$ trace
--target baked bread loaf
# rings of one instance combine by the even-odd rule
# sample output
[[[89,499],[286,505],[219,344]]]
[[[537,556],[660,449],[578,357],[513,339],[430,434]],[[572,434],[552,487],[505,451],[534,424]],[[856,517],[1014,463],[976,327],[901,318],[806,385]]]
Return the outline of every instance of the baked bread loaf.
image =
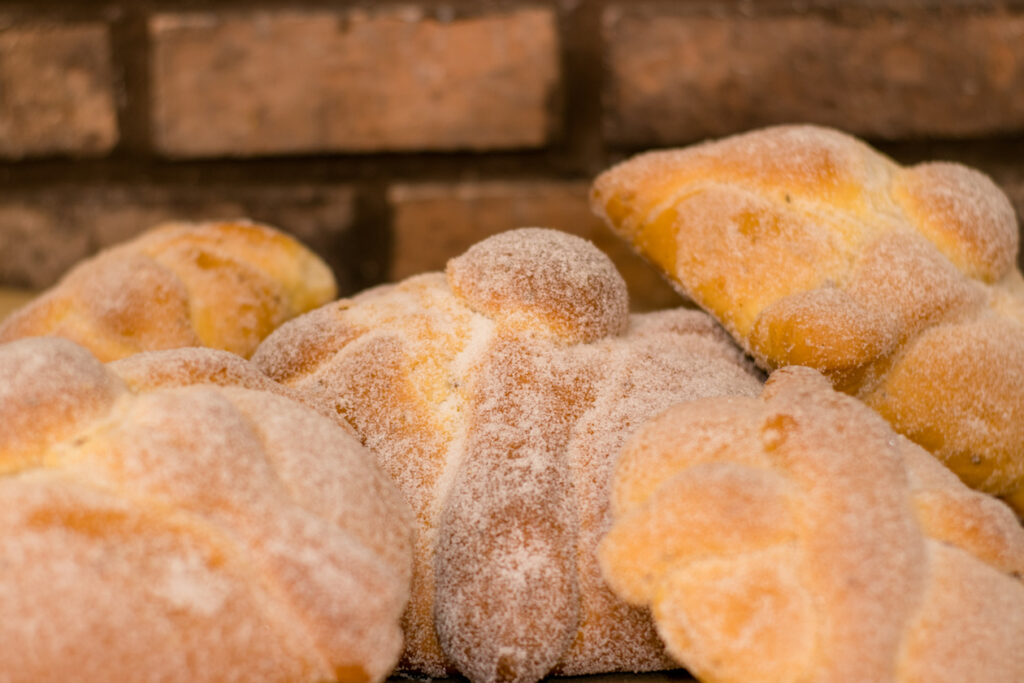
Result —
[[[143,351],[192,346],[206,346],[226,350],[247,357],[270,331],[289,319],[334,299],[337,287],[330,269],[316,256],[292,238],[272,228],[243,221],[192,224],[180,223],[162,225],[131,241],[106,250],[74,267],[51,289],[0,323],[0,343],[30,336],[54,335],[71,339],[91,350],[101,360],[110,361]]]
[[[833,391],[826,379],[808,368],[790,367],[772,374],[760,399],[746,397],[710,399],[673,407],[637,431],[622,451],[611,496],[615,524],[600,546],[601,567],[615,592],[635,605],[650,605],[668,650],[701,680],[744,683],[756,681],[899,681],[1016,683],[1024,679],[1024,531],[1009,508],[996,499],[969,489],[921,448],[891,430],[882,418],[850,396]]]
[[[666,273],[679,289],[716,317],[742,346],[767,370],[789,365],[813,366],[829,377],[835,387],[860,398],[884,416],[899,431],[938,456],[970,486],[1007,498],[1019,513],[1024,513],[1024,280],[1015,265],[1019,228],[1009,200],[985,175],[955,163],[929,163],[903,168],[854,138],[832,130],[808,126],[786,126],[766,129],[689,148],[643,154],[602,174],[593,185],[592,206],[616,230]]]
[[[459,672],[474,681],[535,681],[547,675],[650,670],[671,667],[646,613],[616,600],[601,579],[595,556],[596,543],[609,524],[607,501],[613,457],[628,433],[643,420],[674,403],[702,396],[758,393],[761,383],[740,352],[706,314],[687,309],[629,316],[625,284],[607,257],[585,240],[560,232],[536,228],[511,231],[487,239],[448,263],[446,273],[427,273],[324,306],[281,327],[264,341],[252,358],[271,378],[317,395],[347,418],[405,493],[418,519],[412,599],[403,621],[407,644],[400,668],[436,676]]]
[[[0,670],[5,681],[352,681],[379,681],[390,673],[403,647],[399,620],[409,593],[412,516],[400,493],[355,438],[296,401],[221,376],[222,385],[192,384],[186,375],[162,385],[145,366],[161,354],[142,354],[124,376],[69,340],[45,336],[0,345],[0,595]],[[205,362],[212,368],[226,352]]]
[[[305,404],[353,435],[354,430],[344,417],[333,408],[333,404],[320,400],[319,396],[280,384],[272,380],[254,364],[234,353],[203,347],[183,347],[174,349],[142,352],[108,363],[108,368],[120,377],[131,391],[137,393],[155,389],[204,384],[231,386],[268,392]]]

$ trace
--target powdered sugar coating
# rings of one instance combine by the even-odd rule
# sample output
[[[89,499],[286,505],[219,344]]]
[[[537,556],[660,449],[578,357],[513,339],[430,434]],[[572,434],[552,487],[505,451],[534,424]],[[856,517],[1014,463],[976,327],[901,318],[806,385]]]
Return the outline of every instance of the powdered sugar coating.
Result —
[[[337,290],[332,273],[320,259],[290,236],[271,228],[246,221],[189,224],[175,223],[159,226],[133,240],[111,248],[77,265],[55,286],[0,323],[0,343],[29,336],[54,335],[68,338],[88,348],[104,362],[143,351],[203,345],[249,356],[261,339],[284,321],[333,299]]]
[[[666,273],[682,291],[715,316],[764,369],[803,364],[824,372],[837,388],[857,396],[882,413],[896,429],[932,451],[970,484],[1001,496],[1024,512],[1024,431],[1024,383],[1005,381],[1004,372],[1024,368],[1024,286],[1015,264],[1020,230],[1009,199],[982,173],[957,164],[938,162],[903,168],[848,134],[813,126],[778,126],[684,149],[643,154],[601,174],[593,186],[592,207]],[[980,414],[966,398],[983,386]],[[968,345],[976,354],[960,353]]]
[[[489,239],[450,263],[448,274],[430,273],[357,295],[291,321],[267,338],[252,359],[274,378],[330,402],[346,417],[409,499],[418,519],[412,599],[404,619],[407,646],[400,668],[439,677],[457,671],[475,681],[536,680],[547,675],[650,670],[671,666],[645,612],[616,600],[601,580],[593,550],[608,524],[608,482],[615,453],[632,428],[673,403],[703,396],[755,394],[760,384],[752,367],[705,314],[683,309],[620,319],[623,298],[601,295],[581,307],[577,299],[595,275],[611,268],[593,246],[541,230],[529,229]],[[530,290],[514,285],[521,277],[543,285]],[[599,275],[614,293],[616,279]]]
[[[224,363],[219,385],[204,382],[203,376],[168,376],[168,388],[160,385],[158,372],[129,374],[127,383],[83,349],[63,339],[40,337],[0,346],[0,385],[10,389],[0,402],[2,424],[23,423],[25,412],[45,414],[48,407],[62,418],[44,440],[33,439],[33,458],[0,447],[0,561],[8,580],[1,582],[0,669],[10,681],[86,678],[90,680],[383,680],[396,662],[402,642],[398,620],[407,598],[410,573],[410,514],[399,493],[356,439],[330,421],[280,393],[235,386],[228,376],[233,372],[245,383],[273,384],[251,368]],[[228,357],[204,350],[189,351],[194,367],[212,368]],[[140,370],[154,358],[120,367]]]
[[[240,387],[277,394],[304,403],[351,433],[353,428],[328,404],[316,401],[314,396],[303,396],[297,391],[272,380],[252,363],[234,353],[201,347],[188,347],[174,349],[143,352],[108,363],[108,367],[126,383],[135,393],[162,387],[186,386],[203,383]]]
[[[968,276],[989,283],[997,282],[1013,269],[1019,245],[1019,233],[1013,207],[1004,193],[986,176],[978,171],[958,164],[946,162],[930,162],[902,170],[893,191],[895,197],[908,213],[917,219],[916,227],[929,238],[957,268]]]
[[[1018,647],[1024,635],[1024,532],[1009,508],[992,498],[968,489],[922,449],[894,432],[878,415],[851,397],[834,392],[823,377],[808,368],[792,367],[773,373],[761,397],[701,400],[673,407],[639,430],[623,450],[615,476],[612,505],[616,522],[600,547],[601,566],[612,587],[635,604],[650,605],[669,651],[701,679],[728,681],[771,680],[843,681],[847,680],[1018,681],[1024,673],[1024,656]]]
[[[514,327],[524,333],[547,333],[570,342],[588,342],[623,331],[628,324],[628,295],[625,283],[613,264],[584,239],[562,232],[537,228],[526,228],[505,232],[472,246],[466,253],[451,260],[446,269],[449,287],[475,311],[501,321],[505,327]]]
[[[0,360],[0,415],[4,416],[4,428],[0,432],[0,475],[41,464],[41,455],[51,443],[74,434],[82,424],[90,422],[109,410],[126,389],[118,378],[110,374],[96,358],[74,343],[60,338],[45,341],[23,340],[4,345]]]

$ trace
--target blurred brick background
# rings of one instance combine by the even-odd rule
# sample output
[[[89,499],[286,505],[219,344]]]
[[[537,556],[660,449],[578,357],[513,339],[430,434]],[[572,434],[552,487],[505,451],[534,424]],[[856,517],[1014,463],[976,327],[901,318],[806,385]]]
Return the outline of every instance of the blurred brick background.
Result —
[[[333,265],[345,292],[444,265],[445,260],[490,233],[525,225],[545,225],[584,234],[612,253],[632,285],[637,309],[669,305],[677,298],[643,263],[629,255],[588,212],[587,186],[594,174],[631,153],[654,147],[676,146],[772,123],[805,121],[832,125],[862,136],[898,160],[953,159],[989,172],[1024,213],[1024,1],[844,0],[598,0],[405,2],[94,0],[0,1],[0,286],[45,288],[77,260],[165,219],[250,216],[296,234]]]

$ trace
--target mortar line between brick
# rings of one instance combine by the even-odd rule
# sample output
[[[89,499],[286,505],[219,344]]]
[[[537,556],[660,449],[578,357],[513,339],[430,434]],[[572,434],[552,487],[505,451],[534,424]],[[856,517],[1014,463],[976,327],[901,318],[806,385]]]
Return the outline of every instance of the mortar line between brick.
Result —
[[[112,48],[119,81],[119,103],[118,109],[122,140],[116,154],[120,156],[137,157],[148,156],[151,151],[149,127],[150,115],[149,76],[149,44],[146,26],[146,15],[134,8],[125,10],[111,25]]]

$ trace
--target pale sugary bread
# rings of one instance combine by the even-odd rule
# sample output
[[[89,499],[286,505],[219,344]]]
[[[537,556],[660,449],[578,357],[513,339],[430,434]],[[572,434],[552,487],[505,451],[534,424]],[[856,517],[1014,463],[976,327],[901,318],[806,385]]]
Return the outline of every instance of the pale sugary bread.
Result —
[[[90,349],[101,360],[110,361],[143,351],[204,345],[248,357],[263,338],[284,321],[332,300],[337,295],[334,277],[327,265],[293,238],[273,228],[244,221],[189,224],[177,223],[160,226],[129,242],[104,251],[70,270],[58,284],[0,323],[0,343],[30,336],[54,335],[68,338]]]
[[[608,259],[589,242],[563,233],[536,228],[511,231],[485,240],[449,262],[446,273],[427,273],[324,306],[283,326],[264,341],[252,359],[273,378],[328,403],[348,419],[402,489],[415,510],[418,526],[412,599],[404,621],[407,645],[401,668],[437,676],[459,671],[474,681],[535,681],[547,675],[652,670],[672,666],[644,611],[627,606],[612,595],[600,577],[595,555],[597,540],[608,528],[608,489],[613,458],[627,435],[642,421],[674,403],[703,396],[756,395],[761,383],[740,352],[706,314],[687,309],[629,316],[624,282]]]
[[[833,391],[826,379],[809,368],[789,367],[772,374],[761,398],[722,398],[697,401],[672,408],[637,431],[624,448],[616,468],[612,500],[615,525],[599,546],[603,574],[617,593],[633,604],[650,606],[668,650],[701,680],[743,683],[755,681],[888,681],[1016,683],[1024,679],[1024,530],[1005,503],[968,488],[924,450],[893,431],[882,418],[852,397]]]
[[[0,678],[6,681],[380,681],[390,673],[402,649],[400,621],[411,581],[412,517],[399,492],[353,435],[277,390],[239,357],[190,348],[192,359],[220,381],[152,369],[161,356],[145,354],[129,365],[104,366],[85,349],[58,337],[41,337],[0,345],[0,615]]]
[[[173,349],[142,352],[108,363],[108,368],[117,374],[133,392],[141,392],[153,389],[200,384],[212,384],[224,386],[232,386],[274,393],[305,404],[336,423],[351,434],[355,432],[347,420],[334,409],[332,404],[318,399],[317,395],[283,385],[272,380],[255,365],[235,353],[202,347],[184,347]]]
[[[951,162],[902,167],[856,139],[832,130],[809,126],[786,126],[761,130],[689,148],[643,154],[605,172],[594,182],[592,207],[672,280],[678,288],[717,318],[764,369],[801,364],[821,370],[837,388],[857,396],[881,413],[895,428],[939,457],[971,486],[1006,498],[1020,512],[1024,512],[1024,280],[1015,265],[1018,243],[1017,219],[1007,197],[982,173]]]

